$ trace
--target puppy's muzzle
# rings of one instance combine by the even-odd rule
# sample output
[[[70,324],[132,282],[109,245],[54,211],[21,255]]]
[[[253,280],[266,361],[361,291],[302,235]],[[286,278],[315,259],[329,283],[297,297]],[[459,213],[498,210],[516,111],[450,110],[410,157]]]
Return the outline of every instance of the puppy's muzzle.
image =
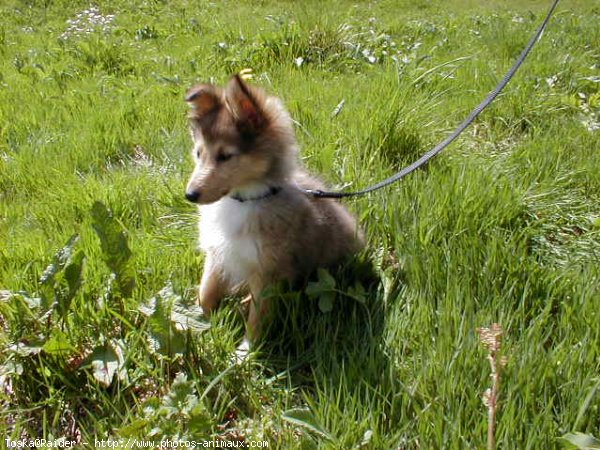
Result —
[[[199,199],[200,199],[201,195],[200,191],[196,190],[188,190],[185,192],[185,196],[187,200],[193,203],[198,203]]]

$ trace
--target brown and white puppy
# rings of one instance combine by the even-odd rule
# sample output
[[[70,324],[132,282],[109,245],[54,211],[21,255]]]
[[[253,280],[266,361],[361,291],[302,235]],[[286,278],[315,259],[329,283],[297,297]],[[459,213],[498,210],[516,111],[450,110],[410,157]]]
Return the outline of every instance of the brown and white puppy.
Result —
[[[244,342],[241,347],[243,352],[260,335],[262,318],[268,309],[267,299],[261,297],[261,293],[268,284],[282,280],[293,281],[309,274],[317,268],[334,266],[361,249],[364,241],[354,218],[342,205],[331,199],[316,199],[305,194],[299,188],[318,189],[324,187],[305,170],[298,158],[298,148],[291,118],[279,99],[266,95],[261,89],[248,85],[236,74],[224,89],[208,84],[196,85],[187,92],[186,100],[191,107],[190,117],[195,167],[186,189],[186,198],[200,206],[200,247],[205,253],[205,263],[199,290],[199,301],[206,314],[210,314],[225,294],[246,292],[251,296]]]

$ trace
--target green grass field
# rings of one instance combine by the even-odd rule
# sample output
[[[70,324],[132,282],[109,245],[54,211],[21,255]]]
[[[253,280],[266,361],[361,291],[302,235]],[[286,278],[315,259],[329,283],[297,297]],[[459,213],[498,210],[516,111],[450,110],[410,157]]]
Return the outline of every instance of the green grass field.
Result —
[[[347,202],[369,236],[365,255],[336,274],[325,300],[300,291],[274,290],[276,316],[258,355],[236,367],[230,357],[243,336],[243,320],[237,299],[228,299],[208,324],[193,305],[203,259],[196,249],[196,210],[182,195],[192,167],[183,93],[196,81],[225,82],[232,73],[251,67],[255,83],[283,98],[296,122],[304,163],[336,188],[360,189],[391,174],[444,138],[499,81],[543,18],[550,1],[453,1],[289,2],[98,1],[90,16],[88,1],[44,0],[5,0],[0,7],[0,433],[2,439],[66,437],[93,448],[95,439],[161,439],[267,441],[271,448],[384,449],[485,448],[488,416],[481,397],[490,384],[490,367],[476,329],[497,322],[505,329],[502,353],[509,360],[502,373],[496,437],[500,449],[560,449],[563,434],[576,432],[600,436],[600,93],[600,5],[597,1],[563,0],[538,46],[508,88],[460,139],[424,169],[385,191]]]

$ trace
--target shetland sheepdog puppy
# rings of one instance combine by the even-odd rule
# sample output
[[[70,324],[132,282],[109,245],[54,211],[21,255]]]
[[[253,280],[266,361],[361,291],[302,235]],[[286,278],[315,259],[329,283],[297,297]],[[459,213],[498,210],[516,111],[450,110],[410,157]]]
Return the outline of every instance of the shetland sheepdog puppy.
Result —
[[[269,309],[268,299],[260,296],[264,288],[272,283],[284,280],[292,282],[308,275],[317,268],[335,266],[360,250],[364,243],[355,219],[344,206],[334,200],[309,196],[300,189],[322,189],[322,183],[307,172],[298,158],[298,147],[291,118],[280,99],[266,94],[262,89],[247,84],[239,75],[234,75],[225,88],[207,84],[196,85],[187,92],[186,99],[191,108],[190,120],[195,166],[186,188],[186,198],[199,206],[199,240],[205,259],[199,290],[199,302],[207,316],[217,307],[221,298],[232,293],[248,294],[249,304],[245,337],[238,352],[246,352],[259,336],[263,325],[262,321]]]

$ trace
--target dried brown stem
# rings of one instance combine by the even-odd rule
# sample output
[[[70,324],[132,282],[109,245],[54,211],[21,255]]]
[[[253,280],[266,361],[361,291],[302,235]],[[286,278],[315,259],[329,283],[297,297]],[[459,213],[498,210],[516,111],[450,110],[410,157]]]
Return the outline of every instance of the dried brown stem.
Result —
[[[499,324],[495,323],[488,328],[483,327],[477,329],[481,341],[488,351],[487,358],[490,364],[492,384],[483,394],[483,400],[488,410],[487,450],[495,450],[495,439],[496,419],[498,408],[498,401],[500,385],[500,375],[502,367],[506,364],[505,358],[500,357],[503,329]]]

